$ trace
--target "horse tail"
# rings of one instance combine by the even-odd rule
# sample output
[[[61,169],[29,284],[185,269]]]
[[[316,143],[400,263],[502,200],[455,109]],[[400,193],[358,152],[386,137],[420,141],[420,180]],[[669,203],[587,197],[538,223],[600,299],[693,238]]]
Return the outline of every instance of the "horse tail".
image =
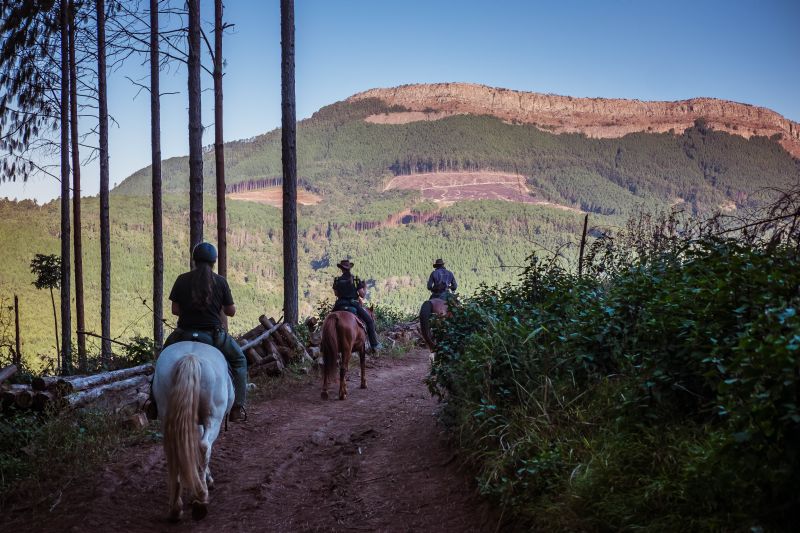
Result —
[[[330,380],[334,376],[337,369],[337,363],[339,356],[338,333],[337,329],[338,323],[338,317],[335,313],[331,313],[324,322],[320,349],[323,355],[324,371]]]
[[[189,354],[178,361],[172,373],[172,386],[169,394],[166,419],[164,425],[164,446],[168,471],[171,479],[179,479],[185,488],[196,497],[203,494],[205,490],[201,475],[202,457],[198,432],[199,399],[201,386],[201,363],[195,355]]]
[[[432,351],[434,347],[431,337],[431,332],[430,319],[433,312],[432,304],[430,300],[425,300],[422,305],[419,313],[420,329],[423,339]]]

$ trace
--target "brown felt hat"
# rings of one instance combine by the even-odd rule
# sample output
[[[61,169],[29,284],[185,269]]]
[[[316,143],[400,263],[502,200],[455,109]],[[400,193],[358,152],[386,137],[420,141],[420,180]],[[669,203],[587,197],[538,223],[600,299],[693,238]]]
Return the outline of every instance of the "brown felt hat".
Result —
[[[437,258],[433,264],[434,267],[443,266],[441,267],[445,266],[445,264],[444,262],[440,257],[438,260]]]
[[[355,265],[347,259],[345,259],[338,263],[337,262],[337,267],[343,270],[349,270]]]

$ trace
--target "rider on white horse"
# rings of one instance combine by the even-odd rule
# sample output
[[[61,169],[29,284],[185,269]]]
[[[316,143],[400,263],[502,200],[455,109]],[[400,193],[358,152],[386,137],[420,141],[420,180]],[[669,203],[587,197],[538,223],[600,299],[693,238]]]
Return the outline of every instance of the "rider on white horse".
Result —
[[[222,324],[221,312],[230,317],[234,316],[236,310],[228,283],[225,278],[213,272],[212,268],[217,258],[217,252],[214,246],[203,241],[194,247],[192,255],[195,264],[194,269],[177,277],[169,297],[172,303],[172,313],[178,316],[177,328],[166,339],[164,347],[182,341],[194,341],[212,345],[221,351],[228,363],[232,376],[235,396],[234,405],[229,417],[230,421],[239,421],[245,418],[247,367],[246,357],[236,341],[227,333]],[[157,416],[157,409],[152,404],[147,410],[149,417]]]

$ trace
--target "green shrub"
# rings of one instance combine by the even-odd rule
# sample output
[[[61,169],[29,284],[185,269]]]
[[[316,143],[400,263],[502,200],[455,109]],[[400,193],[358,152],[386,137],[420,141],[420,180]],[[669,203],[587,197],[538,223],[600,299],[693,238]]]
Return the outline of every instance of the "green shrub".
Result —
[[[800,365],[800,272],[795,248],[744,243],[706,236],[695,241],[674,238],[631,252],[609,245],[603,261],[590,262],[589,275],[581,277],[532,257],[518,284],[480,289],[474,297],[455,309],[450,319],[433,323],[439,349],[427,384],[445,401],[442,414],[475,464],[480,491],[497,500],[516,520],[548,530],[689,529],[788,528],[797,515],[797,484],[800,479],[800,426],[798,372]]]

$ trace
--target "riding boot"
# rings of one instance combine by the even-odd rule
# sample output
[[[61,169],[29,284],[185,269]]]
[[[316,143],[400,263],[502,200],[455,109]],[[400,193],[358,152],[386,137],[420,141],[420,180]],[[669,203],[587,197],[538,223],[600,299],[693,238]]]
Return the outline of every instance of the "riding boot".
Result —
[[[377,338],[374,320],[367,310],[360,306],[357,309],[357,314],[362,320],[366,326],[369,341],[373,354],[382,347]]]
[[[234,390],[234,412],[238,409],[243,410],[246,405],[247,381],[247,361],[245,356],[238,343],[222,329],[215,336],[215,345],[223,354],[230,368]]]

